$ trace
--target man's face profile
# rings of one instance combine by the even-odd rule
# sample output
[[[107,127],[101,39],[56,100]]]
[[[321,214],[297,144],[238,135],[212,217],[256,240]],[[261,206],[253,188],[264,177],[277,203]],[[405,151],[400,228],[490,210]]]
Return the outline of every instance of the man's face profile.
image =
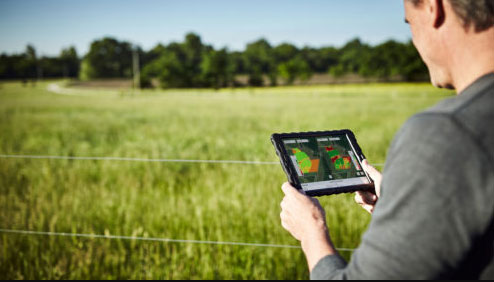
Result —
[[[451,76],[448,71],[447,66],[447,60],[444,53],[444,42],[442,42],[442,28],[444,24],[444,20],[441,15],[443,7],[436,5],[438,2],[433,3],[434,1],[425,0],[415,3],[411,0],[404,0],[405,12],[405,20],[410,26],[414,44],[428,68],[430,73],[432,84],[437,87],[446,88],[453,88]]]

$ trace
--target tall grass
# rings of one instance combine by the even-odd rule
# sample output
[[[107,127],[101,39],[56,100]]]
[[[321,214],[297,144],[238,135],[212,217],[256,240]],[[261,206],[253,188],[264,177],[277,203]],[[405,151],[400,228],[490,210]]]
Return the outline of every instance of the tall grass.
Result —
[[[387,148],[397,130],[409,116],[432,105],[451,94],[422,84],[356,85],[316,87],[296,87],[214,91],[201,90],[147,91],[137,95],[112,91],[85,91],[79,96],[64,96],[48,92],[45,84],[24,88],[18,83],[3,83],[0,88],[0,154],[155,158],[221,160],[278,161],[268,137],[273,133],[347,128],[353,130],[369,160],[374,163],[384,163]],[[183,239],[297,245],[296,241],[280,227],[279,213],[282,196],[280,186],[286,179],[279,165],[194,164],[51,160],[0,159],[0,228],[41,231],[87,233]],[[305,279],[309,276],[302,250],[252,247],[203,245],[4,234],[0,234],[0,279],[94,279]],[[353,202],[353,196],[348,194],[322,198],[333,240],[338,247],[356,248],[371,218]],[[344,253],[347,260],[352,254]]]

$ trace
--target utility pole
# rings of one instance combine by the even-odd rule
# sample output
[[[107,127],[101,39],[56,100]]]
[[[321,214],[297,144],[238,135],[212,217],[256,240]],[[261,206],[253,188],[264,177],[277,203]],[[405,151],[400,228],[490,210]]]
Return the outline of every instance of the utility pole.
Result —
[[[133,47],[133,64],[134,84],[134,91],[140,90],[141,89],[140,76],[140,68],[139,51],[138,53],[139,49],[136,45],[134,49]]]

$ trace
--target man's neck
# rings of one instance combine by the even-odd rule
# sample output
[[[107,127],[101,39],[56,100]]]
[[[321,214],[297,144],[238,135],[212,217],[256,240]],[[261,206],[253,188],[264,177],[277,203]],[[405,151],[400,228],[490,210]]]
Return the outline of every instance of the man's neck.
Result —
[[[453,45],[451,50],[452,57],[451,74],[455,88],[458,94],[461,94],[464,90],[478,79],[483,76],[494,71],[494,28],[490,28],[489,30],[477,33],[472,30],[466,33],[460,44],[456,49]]]

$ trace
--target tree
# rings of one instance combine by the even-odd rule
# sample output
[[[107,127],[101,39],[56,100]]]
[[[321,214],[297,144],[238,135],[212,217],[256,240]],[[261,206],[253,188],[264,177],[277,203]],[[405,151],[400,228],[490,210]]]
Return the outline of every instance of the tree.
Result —
[[[273,59],[272,49],[271,45],[264,39],[260,40],[249,44],[248,45],[244,53],[244,58],[247,71],[249,75],[249,85],[254,86],[263,86],[264,82],[263,75],[266,74],[269,76],[272,86],[275,86],[277,83],[277,70],[274,58]]]
[[[308,63],[300,57],[297,57],[285,63],[282,63],[278,68],[279,73],[282,78],[288,83],[286,84],[292,85],[298,77],[302,81],[308,81],[312,75],[312,71]]]
[[[338,64],[331,67],[329,71],[332,76],[338,77],[345,74],[350,73],[358,74],[362,66],[362,62],[366,61],[370,55],[371,47],[362,43],[358,38],[349,42],[342,48],[339,50],[338,58],[339,56]]]
[[[43,77],[56,78],[63,77],[64,73],[63,63],[62,62],[60,58],[41,57],[38,61],[38,65],[42,70]]]
[[[221,49],[223,50],[217,51],[212,50],[205,53],[201,66],[202,74],[202,78],[205,83],[205,87],[212,87],[217,89],[231,85],[234,79],[233,77],[234,71],[234,66],[229,57],[228,53],[226,49]]]
[[[417,50],[410,40],[405,46],[404,54],[403,52],[402,57],[403,58],[402,63],[400,67],[400,73],[406,81],[420,81],[429,80],[429,72],[426,65],[421,58]]]
[[[127,42],[120,42],[112,38],[103,38],[105,39],[94,41],[91,45],[89,53],[85,57],[83,61],[83,66],[81,70],[81,77],[92,79],[97,78],[128,78],[132,77],[132,45]]]
[[[273,54],[275,58],[277,64],[284,63],[285,63],[293,59],[298,55],[299,51],[294,45],[288,43],[284,43],[280,45],[273,48]]]
[[[77,77],[77,73],[80,63],[74,48],[70,48],[62,51],[60,57],[46,57],[48,56],[38,57],[36,50],[33,46],[29,45],[26,48],[24,53],[9,56],[3,53],[0,57],[0,79],[22,79],[25,83],[29,79],[33,79],[44,77],[59,78],[64,76],[64,66],[68,61],[70,74],[71,77]]]
[[[144,66],[156,60],[166,51],[166,47],[164,45],[160,44],[159,44],[156,46],[148,52],[143,52],[145,53],[141,56],[141,60]]]
[[[76,78],[79,76],[80,65],[80,61],[77,54],[75,47],[70,47],[62,50],[59,58],[62,65],[63,73],[63,77],[67,77]]]
[[[183,53],[185,57],[183,62],[185,66],[187,86],[188,85],[191,87],[199,87],[203,86],[203,81],[201,81],[201,65],[203,58],[203,54],[213,49],[208,46],[204,46],[200,37],[194,33],[190,33],[185,36],[185,41],[182,46]]]
[[[189,78],[190,74],[187,74],[187,70],[182,63],[179,57],[176,53],[170,52],[165,52],[156,63],[156,69],[159,73],[159,77],[161,84],[162,88],[181,88],[192,87],[191,82]]]
[[[26,65],[25,58],[25,54],[16,54],[10,56],[6,54],[2,54],[0,57],[0,79],[8,79],[25,78],[26,76],[25,71],[23,66],[21,69],[21,65]]]
[[[302,55],[309,64],[311,68],[314,72],[320,73],[324,73],[333,66],[337,65],[339,60],[339,49],[332,47],[322,47],[324,48],[317,49],[303,48],[307,51],[302,51]]]
[[[155,48],[159,57],[150,62],[144,67],[143,72],[144,78],[149,79],[152,77],[159,77],[162,87],[167,88],[174,88],[178,87],[183,88],[188,87],[193,88],[206,86],[207,82],[204,81],[202,66],[204,55],[214,50],[212,47],[204,45],[198,35],[191,33],[186,35],[184,43],[172,43],[165,47]]]
[[[24,62],[21,63],[20,68],[24,70],[20,71],[23,72],[26,79],[30,78],[34,80],[38,75],[38,64],[36,50],[34,46],[30,45],[29,44],[26,48]]]
[[[9,58],[6,54],[2,53],[0,57],[0,79],[4,79],[8,78],[10,74],[9,71]]]
[[[244,54],[241,52],[233,52],[229,54],[229,55],[232,65],[233,63],[234,73],[237,74],[246,74],[247,72],[246,62],[244,59]]]
[[[83,81],[87,81],[98,77],[97,73],[95,71],[89,61],[89,60],[84,59],[81,63],[80,71],[79,75],[79,79]]]
[[[355,38],[340,48],[328,47],[316,48],[306,47],[299,49],[288,42],[272,47],[268,41],[263,39],[248,44],[244,52],[229,52],[225,50],[216,50],[210,46],[204,44],[198,34],[188,33],[182,42],[171,43],[167,46],[159,44],[147,52],[138,49],[141,60],[141,84],[151,86],[152,79],[159,79],[163,87],[213,87],[217,88],[232,85],[237,86],[235,75],[248,75],[248,84],[252,86],[263,86],[267,77],[272,86],[277,85],[279,76],[289,83],[294,83],[297,79],[307,80],[315,73],[327,72],[336,77],[348,74],[384,79],[397,78],[408,80],[428,80],[428,70],[411,42],[402,43],[391,40],[375,46],[370,46]],[[58,57],[45,57],[39,58],[34,47],[29,44],[23,53],[11,55],[4,54],[0,55],[0,79],[11,79],[20,78],[24,80],[33,79],[42,75],[49,77],[79,77],[83,79],[108,78],[132,78],[132,44],[111,38],[103,38],[92,43],[89,51],[81,62],[74,47],[63,49]]]
[[[372,48],[369,52],[368,56],[362,58],[359,70],[359,74],[365,77],[375,77],[383,79],[388,79],[394,76],[400,75],[400,68],[403,63],[403,55],[405,47],[404,45],[393,40],[389,40]]]
[[[159,44],[148,52],[145,52],[142,56],[141,62],[143,66],[141,70],[141,87],[148,88],[152,87],[152,78],[159,78],[160,74],[160,67],[158,61],[164,54],[166,52],[166,48],[163,44]]]

